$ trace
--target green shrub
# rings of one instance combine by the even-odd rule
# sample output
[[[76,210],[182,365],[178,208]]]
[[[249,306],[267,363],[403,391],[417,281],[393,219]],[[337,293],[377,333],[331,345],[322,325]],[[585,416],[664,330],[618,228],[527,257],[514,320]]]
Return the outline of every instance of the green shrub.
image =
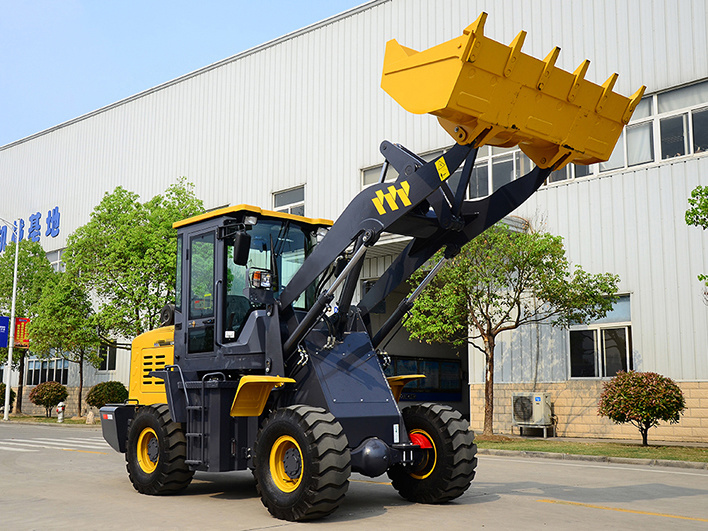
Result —
[[[99,409],[108,403],[123,403],[128,397],[128,392],[126,388],[121,382],[115,381],[108,381],[97,384],[90,390],[86,398],[87,404],[93,407],[99,408]]]
[[[6,385],[5,383],[0,383],[0,408],[4,407],[5,403],[5,399]],[[16,395],[15,391],[11,389],[10,392],[10,401],[9,412],[12,412],[13,406],[15,399]]]
[[[647,435],[650,428],[658,425],[660,420],[672,423],[677,423],[685,407],[685,401],[682,391],[673,380],[653,372],[625,372],[621,371],[603,386],[598,409],[598,414],[609,418],[617,424],[630,423],[637,427],[641,433],[643,446],[647,446]]]
[[[47,417],[51,417],[51,409],[67,398],[68,394],[66,388],[58,382],[50,381],[38,385],[29,393],[29,399],[33,404],[45,407]]]

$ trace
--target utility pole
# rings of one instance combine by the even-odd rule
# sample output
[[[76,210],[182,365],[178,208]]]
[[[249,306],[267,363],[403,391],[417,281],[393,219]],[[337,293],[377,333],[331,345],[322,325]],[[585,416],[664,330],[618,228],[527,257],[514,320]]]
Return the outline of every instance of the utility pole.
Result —
[[[19,219],[16,225],[10,225],[5,219],[0,218],[3,222],[12,227],[16,245],[15,250],[13,282],[10,322],[10,327],[8,339],[8,357],[6,367],[6,375],[5,402],[3,421],[9,421],[10,398],[11,386],[11,365],[13,353],[15,330],[15,310],[17,286],[19,246],[19,233],[15,232],[19,230]]]

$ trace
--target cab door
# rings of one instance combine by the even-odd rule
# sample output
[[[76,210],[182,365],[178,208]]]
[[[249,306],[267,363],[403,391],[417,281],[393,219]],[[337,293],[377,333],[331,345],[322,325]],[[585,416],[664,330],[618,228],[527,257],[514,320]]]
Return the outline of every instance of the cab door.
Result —
[[[212,353],[214,349],[215,319],[215,257],[215,231],[211,231],[189,236],[189,246],[187,256],[188,264],[188,303],[186,324],[187,332],[187,355]]]

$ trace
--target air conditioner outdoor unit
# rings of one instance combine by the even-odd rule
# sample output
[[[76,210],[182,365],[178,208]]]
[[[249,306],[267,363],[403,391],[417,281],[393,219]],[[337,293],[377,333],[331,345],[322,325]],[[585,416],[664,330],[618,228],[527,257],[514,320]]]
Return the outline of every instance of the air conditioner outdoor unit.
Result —
[[[548,393],[516,393],[512,395],[512,403],[513,425],[518,426],[548,426],[552,425],[550,397]]]

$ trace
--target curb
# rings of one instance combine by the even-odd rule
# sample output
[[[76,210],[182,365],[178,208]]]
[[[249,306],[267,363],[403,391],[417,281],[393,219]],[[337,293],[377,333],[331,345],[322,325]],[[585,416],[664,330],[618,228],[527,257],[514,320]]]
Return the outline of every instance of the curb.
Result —
[[[659,459],[626,458],[622,457],[598,456],[560,453],[532,451],[523,451],[492,449],[477,449],[477,455],[488,455],[504,457],[514,457],[539,458],[561,460],[569,460],[593,462],[619,464],[628,464],[640,466],[653,466],[692,469],[708,470],[708,463],[700,462],[678,461]]]

